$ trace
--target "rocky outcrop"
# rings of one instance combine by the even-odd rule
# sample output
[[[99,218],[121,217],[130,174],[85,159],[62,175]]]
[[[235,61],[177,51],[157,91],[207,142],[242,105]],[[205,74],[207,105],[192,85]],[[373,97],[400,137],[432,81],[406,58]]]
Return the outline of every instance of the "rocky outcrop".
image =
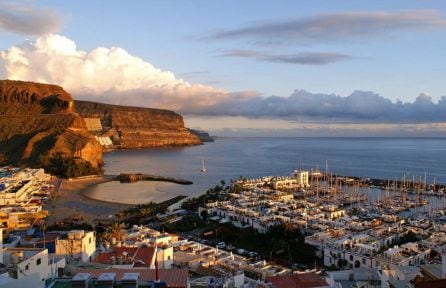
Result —
[[[137,173],[121,173],[120,175],[116,176],[114,180],[117,180],[123,183],[132,183],[140,181],[155,181],[170,182],[183,185],[192,185],[193,183],[192,181],[183,179],[170,177],[154,175]]]
[[[118,148],[146,148],[153,147],[194,145],[201,144],[200,138],[185,128],[182,116],[172,111],[156,109],[121,106],[82,101],[76,101],[60,86],[20,81],[0,80],[0,165],[10,164],[19,165],[39,166],[60,175],[73,176],[95,173],[100,170],[102,163],[102,147],[94,136],[108,136]],[[102,126],[102,131],[88,131],[84,118],[99,118]]]
[[[87,174],[98,169],[102,162],[102,147],[87,130],[84,120],[73,111],[73,98],[59,86],[19,81],[1,80],[0,85],[0,164],[39,166],[46,167],[50,172],[53,168],[62,169],[71,169],[74,174],[78,168]]]
[[[198,137],[203,142],[213,142],[216,140],[211,136],[210,136],[208,132],[200,130],[189,129],[190,132]]]
[[[7,80],[0,80],[0,115],[19,115],[42,114],[50,114],[73,113],[73,100],[70,94],[65,91],[60,86],[45,84],[30,82]]]
[[[122,106],[98,103],[86,101],[75,101],[75,111],[84,118],[99,118],[104,129],[102,136],[109,136],[113,142],[121,148],[145,148],[167,146],[180,146],[201,144],[201,140],[195,135],[185,128],[182,116],[174,112],[166,110],[146,108]]]

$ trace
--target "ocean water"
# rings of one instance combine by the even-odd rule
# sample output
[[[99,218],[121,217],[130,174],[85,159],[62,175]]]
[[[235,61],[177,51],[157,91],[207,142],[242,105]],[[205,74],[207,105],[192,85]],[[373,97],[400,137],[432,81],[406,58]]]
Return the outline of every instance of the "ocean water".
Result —
[[[221,138],[212,143],[191,147],[113,151],[104,155],[106,174],[118,174],[124,172],[136,172],[190,179],[194,184],[189,186],[156,184],[155,190],[166,193],[166,197],[178,195],[196,196],[223,180],[228,181],[242,176],[249,178],[270,175],[288,175],[301,167],[308,169],[319,167],[323,171],[327,160],[329,171],[344,175],[389,179],[400,178],[405,174],[412,180],[412,175],[424,177],[426,172],[428,182],[446,183],[446,138]],[[137,194],[142,203],[152,199],[151,192],[154,188],[146,189],[144,185],[122,184],[113,181],[113,184],[101,185],[94,188],[93,193],[96,198],[105,198],[112,193],[116,197],[130,197]],[[200,173],[201,160],[205,160],[207,172]]]

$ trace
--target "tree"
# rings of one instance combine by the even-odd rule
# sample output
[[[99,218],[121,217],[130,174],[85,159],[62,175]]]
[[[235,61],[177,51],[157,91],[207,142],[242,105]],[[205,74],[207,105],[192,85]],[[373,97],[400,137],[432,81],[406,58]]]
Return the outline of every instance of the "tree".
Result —
[[[208,211],[206,210],[202,210],[200,214],[200,215],[205,221],[207,219],[208,215]]]
[[[417,234],[412,231],[409,231],[406,235],[402,236],[399,240],[399,243],[397,244],[402,245],[411,242],[415,242],[419,240]]]
[[[143,208],[139,210],[139,212],[142,217],[146,217],[150,215],[152,211],[150,208]]]
[[[120,211],[116,213],[116,217],[118,220],[119,221],[123,220],[123,219],[125,215],[126,214],[122,211]]]
[[[122,230],[126,227],[124,225],[123,223],[115,222],[110,226],[108,227],[105,234],[105,238],[109,240],[112,238],[119,239],[121,239],[121,236],[124,234]]]

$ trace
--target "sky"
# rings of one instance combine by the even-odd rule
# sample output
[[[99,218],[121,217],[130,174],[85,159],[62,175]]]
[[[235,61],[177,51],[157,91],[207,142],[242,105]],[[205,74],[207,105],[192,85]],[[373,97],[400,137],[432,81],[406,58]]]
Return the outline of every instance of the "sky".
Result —
[[[34,81],[61,85],[76,98],[119,104],[171,109],[181,113],[190,127],[208,130],[217,135],[282,136],[446,136],[446,91],[444,83],[446,72],[446,2],[440,1],[234,1],[0,1],[0,78]]]

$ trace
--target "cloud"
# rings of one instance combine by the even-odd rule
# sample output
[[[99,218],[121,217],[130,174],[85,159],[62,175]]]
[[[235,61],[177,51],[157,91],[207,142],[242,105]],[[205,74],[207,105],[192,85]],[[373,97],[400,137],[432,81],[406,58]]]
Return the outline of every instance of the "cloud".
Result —
[[[297,64],[304,65],[326,65],[331,63],[349,59],[351,57],[347,55],[338,53],[328,52],[305,52],[294,54],[271,54],[250,50],[227,50],[220,54],[219,56],[230,57],[253,58],[260,61],[275,63]]]
[[[211,115],[243,116],[252,117],[264,117],[288,119],[302,121],[342,122],[359,123],[408,123],[441,122],[446,121],[446,96],[442,97],[436,104],[429,95],[422,93],[413,103],[394,102],[376,93],[365,91],[355,91],[351,95],[344,97],[334,94],[315,94],[302,90],[297,90],[288,97],[271,96],[267,97],[253,97],[224,102],[214,105],[207,113]]]
[[[265,43],[286,43],[290,42],[302,44],[344,40],[347,39],[367,39],[375,35],[385,34],[393,31],[425,29],[435,27],[446,27],[446,20],[437,10],[410,10],[408,11],[388,12],[384,11],[380,12],[346,12],[326,14],[282,21],[258,23],[239,28],[223,30],[212,34],[205,38],[209,40],[230,39],[240,38]]]
[[[197,111],[221,102],[227,101],[231,98],[249,97],[253,92],[230,93],[208,86],[190,83],[177,77],[170,71],[162,71],[143,59],[133,56],[123,49],[118,47],[107,48],[99,47],[87,52],[77,48],[75,42],[63,36],[51,34],[40,37],[34,42],[28,42],[0,52],[0,77],[18,80],[23,80],[57,84],[62,86],[77,98],[120,104],[164,108],[183,111]]]
[[[265,137],[277,136],[282,137],[324,137],[329,136],[346,137],[438,137],[446,134],[446,122],[438,123],[399,124],[391,123],[329,123],[288,121],[281,119],[255,119],[237,116],[235,117],[227,116],[215,117],[189,116],[185,118],[185,123],[190,127],[195,129],[207,131],[213,135],[229,137],[234,136],[242,136]]]
[[[233,57],[252,58],[256,58],[261,56],[260,52],[259,52],[252,50],[234,49],[230,50],[226,50],[221,53],[220,56],[227,57]]]
[[[55,12],[48,9],[38,8],[11,2],[2,2],[0,5],[0,31],[4,31],[18,34],[38,36],[54,32],[60,29],[61,25],[61,20]]]
[[[242,136],[247,137],[441,137],[446,134],[446,124],[437,125],[435,123],[431,124],[388,124],[384,125],[372,124],[340,124],[336,125],[328,124],[314,124],[298,127],[292,129],[272,128],[267,129],[259,128],[241,128],[207,129],[212,135],[227,137],[238,137]]]
[[[376,93],[364,91],[356,91],[345,97],[334,94],[316,94],[301,90],[297,90],[288,97],[271,96],[263,97],[254,91],[231,92],[200,84],[192,84],[175,76],[173,72],[160,70],[145,60],[131,55],[123,49],[118,47],[107,48],[99,47],[87,52],[77,48],[75,42],[61,35],[48,35],[37,38],[36,42],[27,42],[0,52],[0,78],[41,82],[61,85],[76,98],[117,104],[170,109],[186,115],[217,116],[240,116],[252,118],[284,119],[288,121],[352,123],[415,123],[446,122],[446,95],[435,104],[429,94],[423,93],[412,102],[392,101]]]

